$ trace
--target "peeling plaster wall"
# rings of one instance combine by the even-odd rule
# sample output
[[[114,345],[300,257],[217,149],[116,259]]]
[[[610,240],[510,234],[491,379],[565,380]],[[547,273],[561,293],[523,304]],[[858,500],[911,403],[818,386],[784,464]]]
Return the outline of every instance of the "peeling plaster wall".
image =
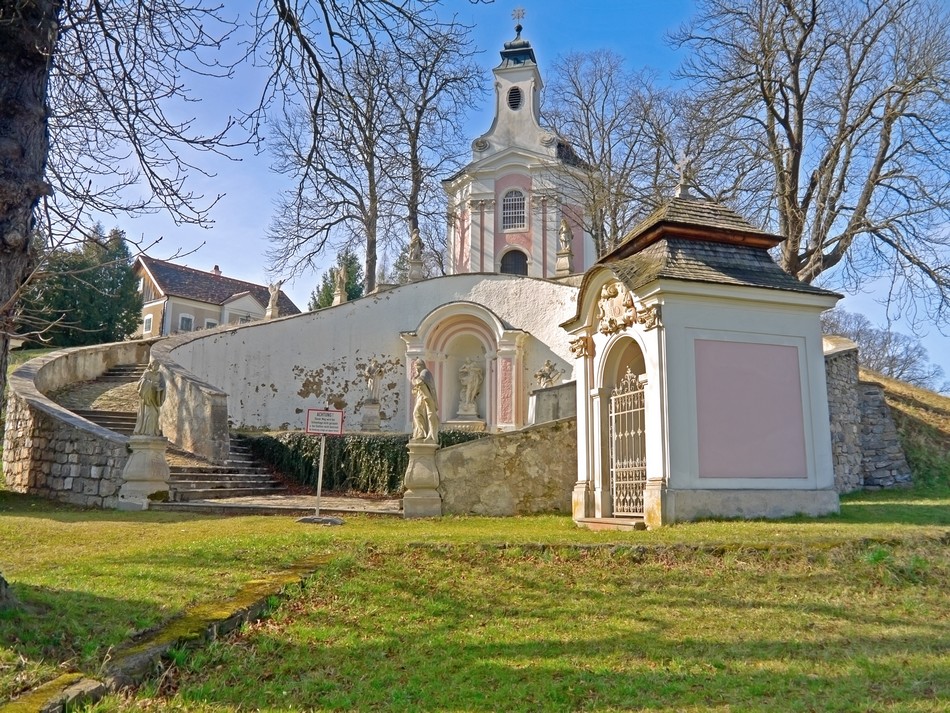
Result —
[[[322,408],[327,404],[345,411],[345,431],[357,431],[367,391],[361,372],[372,357],[381,363],[386,373],[381,385],[380,414],[382,430],[401,431],[406,430],[409,389],[405,361],[406,345],[399,333],[415,330],[423,318],[436,307],[456,301],[475,302],[494,312],[508,328],[521,329],[531,334],[526,350],[523,383],[527,384],[546,359],[552,359],[569,380],[574,361],[568,347],[568,334],[557,325],[574,314],[577,288],[538,279],[507,275],[467,274],[420,281],[334,307],[290,317],[200,333],[170,349],[172,358],[199,378],[227,392],[229,417],[239,426],[290,429],[303,428],[307,408]]]

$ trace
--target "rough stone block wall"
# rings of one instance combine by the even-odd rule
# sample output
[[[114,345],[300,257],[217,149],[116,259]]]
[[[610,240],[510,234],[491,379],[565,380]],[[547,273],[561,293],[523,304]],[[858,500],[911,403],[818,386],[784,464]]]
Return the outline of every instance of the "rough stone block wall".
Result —
[[[861,489],[863,483],[861,427],[861,405],[856,387],[858,382],[858,352],[856,347],[839,344],[837,349],[830,351],[826,349],[825,364],[835,481],[835,489],[839,494]]]
[[[571,494],[577,479],[577,446],[576,419],[571,418],[527,428],[519,431],[495,435],[437,451],[436,458],[440,473],[439,493],[443,496],[443,514],[462,514],[467,513],[496,516],[504,516],[542,512],[571,513]]]
[[[862,472],[864,488],[882,488],[911,485],[912,477],[889,406],[885,401],[883,387],[876,383],[860,382],[856,386],[860,400],[861,422],[861,440],[863,452]]]
[[[11,490],[82,506],[107,508],[115,506],[119,489],[123,481],[122,472],[128,457],[124,438],[92,424],[83,427],[87,422],[66,412],[52,415],[27,399],[11,393],[8,402],[3,458],[5,483]]]

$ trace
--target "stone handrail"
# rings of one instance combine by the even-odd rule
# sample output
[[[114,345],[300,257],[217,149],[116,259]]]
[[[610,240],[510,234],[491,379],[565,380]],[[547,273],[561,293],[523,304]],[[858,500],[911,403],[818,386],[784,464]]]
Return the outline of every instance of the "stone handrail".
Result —
[[[200,379],[175,361],[171,355],[173,350],[196,335],[188,334],[163,340],[152,346],[151,357],[159,364],[166,383],[166,399],[161,411],[161,427],[164,436],[177,447],[217,464],[225,463],[228,459],[230,447],[229,440],[227,393]]]
[[[86,420],[51,400],[46,394],[78,382],[95,379],[115,364],[142,363],[148,359],[150,342],[139,341],[98,345],[56,352],[31,360],[13,372],[8,381],[8,399],[3,454],[4,475],[8,486],[14,491],[28,493],[85,506],[110,507],[114,505],[122,482],[122,470],[128,458],[128,438]]]

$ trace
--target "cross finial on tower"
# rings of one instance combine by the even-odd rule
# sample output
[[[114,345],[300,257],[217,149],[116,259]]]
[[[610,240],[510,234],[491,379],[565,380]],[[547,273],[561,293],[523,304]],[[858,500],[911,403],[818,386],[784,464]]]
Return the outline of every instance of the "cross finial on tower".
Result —
[[[515,31],[516,29],[516,34],[520,39],[520,34],[522,30],[521,20],[524,18],[525,12],[523,8],[519,7],[512,12],[512,17],[516,22]]]
[[[692,179],[692,166],[694,157],[682,151],[680,155],[675,167],[679,175],[679,179],[675,195],[676,197],[689,198],[691,197],[689,190]]]

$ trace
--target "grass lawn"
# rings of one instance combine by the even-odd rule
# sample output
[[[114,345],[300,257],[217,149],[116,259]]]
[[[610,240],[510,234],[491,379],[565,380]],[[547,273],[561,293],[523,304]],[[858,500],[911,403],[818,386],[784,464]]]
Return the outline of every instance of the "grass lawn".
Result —
[[[950,488],[857,494],[846,498],[840,517],[762,522],[703,522],[646,532],[594,533],[576,529],[568,517],[452,518],[426,522],[351,516],[343,527],[321,528],[274,517],[223,518],[187,515],[82,511],[0,491],[1,568],[24,607],[0,620],[0,700],[68,669],[95,674],[111,649],[136,632],[171,618],[187,605],[229,596],[250,580],[312,555],[330,554],[330,562],[274,609],[271,617],[207,648],[179,653],[161,681],[147,684],[129,697],[110,696],[94,710],[189,710],[202,711],[332,709],[568,710],[573,709],[852,711],[940,711],[950,706],[950,555]]]

